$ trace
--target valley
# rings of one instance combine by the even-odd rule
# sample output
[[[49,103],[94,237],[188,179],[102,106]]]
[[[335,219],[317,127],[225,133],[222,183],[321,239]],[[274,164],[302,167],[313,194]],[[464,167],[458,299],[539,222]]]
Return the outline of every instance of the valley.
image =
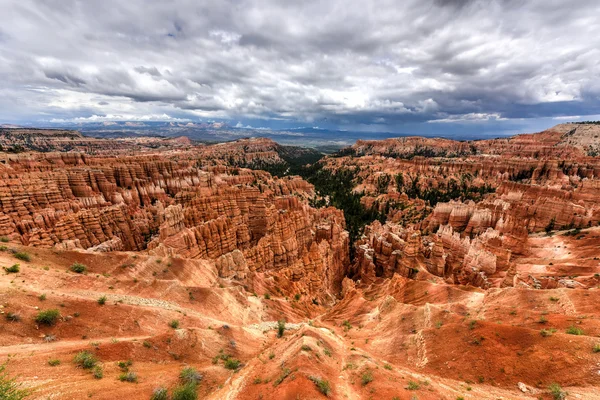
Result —
[[[568,398],[600,399],[600,314],[597,310],[600,280],[600,159],[596,156],[600,124],[562,124],[543,132],[490,140],[462,141],[416,137],[363,141],[329,155],[298,147],[284,146],[266,138],[249,138],[217,144],[201,144],[185,138],[136,137],[113,139],[90,138],[73,131],[2,129],[0,135],[0,259],[0,307],[0,359],[31,399],[160,399],[161,387],[175,400],[187,389],[206,399],[555,399],[568,392]],[[194,368],[193,379],[180,375],[185,368]],[[75,360],[82,353],[92,361],[86,365]]]

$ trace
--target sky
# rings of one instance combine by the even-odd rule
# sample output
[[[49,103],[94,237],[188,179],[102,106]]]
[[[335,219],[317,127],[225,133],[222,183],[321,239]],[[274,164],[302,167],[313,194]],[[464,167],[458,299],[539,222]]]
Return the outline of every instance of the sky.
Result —
[[[600,0],[498,0],[476,1],[442,0],[360,0],[297,1],[259,0],[92,1],[62,0],[0,0],[0,123],[41,124],[115,120],[224,121],[231,125],[278,129],[310,127],[356,131],[451,135],[468,131],[491,135],[538,131],[565,121],[600,119]]]

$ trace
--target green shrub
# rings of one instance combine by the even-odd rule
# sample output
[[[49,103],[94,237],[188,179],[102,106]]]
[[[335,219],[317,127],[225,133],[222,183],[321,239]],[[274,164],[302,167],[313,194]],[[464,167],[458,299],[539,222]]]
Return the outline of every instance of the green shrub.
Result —
[[[287,368],[283,368],[281,373],[275,381],[274,380],[273,386],[277,387],[280,384],[290,375],[292,371],[289,368],[285,367]]]
[[[60,316],[60,312],[56,309],[50,309],[48,310],[41,311],[36,315],[35,320],[35,322],[51,326],[55,324],[57,320]]]
[[[61,364],[60,360],[56,359],[52,359],[48,361],[48,365],[53,366],[57,366]]]
[[[298,293],[294,295],[294,299],[297,301],[299,301],[301,297],[301,294]]]
[[[550,301],[554,302],[558,302],[559,300],[559,298],[557,297],[552,296],[548,299],[550,299]]]
[[[285,320],[279,320],[277,323],[277,328],[278,334],[277,332],[277,337],[281,338],[283,336],[285,329]]]
[[[371,371],[369,370],[368,370],[364,372],[361,377],[361,382],[364,387],[366,385],[373,381],[373,375]]]
[[[412,381],[409,381],[407,388],[409,390],[418,390],[420,388],[420,384],[416,382]]]
[[[331,388],[330,384],[328,380],[321,379],[320,377],[310,376],[309,379],[316,385],[318,390],[327,397],[331,392]]]
[[[227,358],[224,362],[225,369],[226,368],[232,370],[236,370],[240,367],[241,363],[240,360],[233,358]]]
[[[133,383],[137,382],[138,378],[137,379],[137,374],[133,372],[127,372],[120,375],[119,376],[119,380],[123,382],[129,382]]]
[[[31,262],[31,257],[28,253],[24,252],[16,252],[15,254],[14,252],[14,257],[20,260],[29,262],[30,260]]]
[[[15,379],[9,376],[5,371],[6,367],[6,363],[1,365],[0,366],[0,399],[5,400],[21,400],[26,398],[30,394],[30,390],[20,389],[21,385],[15,381]]]
[[[103,377],[103,370],[101,366],[94,366],[93,369],[92,374],[95,379],[102,379]]]
[[[576,335],[582,335],[584,334],[583,330],[573,325],[571,325],[566,331],[567,334]]]
[[[38,297],[40,301],[45,301],[47,297],[47,295],[46,294],[42,294]]]
[[[87,351],[80,351],[74,358],[74,363],[79,367],[85,369],[91,369],[96,366],[98,360],[95,355]]]
[[[150,399],[151,400],[168,400],[168,392],[166,388],[162,387],[157,387],[159,388],[154,389],[153,393]]]
[[[194,383],[198,384],[202,379],[203,377],[195,368],[189,367],[185,367],[187,368],[182,369],[179,376],[181,381],[184,383]]]
[[[144,341],[143,344],[144,347],[147,348],[151,348],[152,346],[152,344],[148,341]]]
[[[561,387],[561,386],[556,383],[554,383],[549,386],[549,389],[550,393],[555,400],[562,400],[566,398],[567,394],[567,392],[563,391]]]
[[[304,351],[312,351],[312,348],[310,346],[306,345],[302,345],[301,349]]]
[[[193,383],[189,383],[178,386],[173,389],[171,400],[197,400],[197,393],[196,391],[197,385]]]
[[[20,272],[19,264],[15,264],[10,267],[3,267],[6,273],[16,273]]]
[[[265,293],[264,295],[264,299],[268,300],[270,299],[270,295],[269,293]]]
[[[598,343],[594,345],[593,348],[593,352],[596,353],[600,352],[600,344]]]
[[[169,326],[174,329],[177,329],[179,326],[179,321],[177,320],[172,320],[171,322],[170,320]]]
[[[75,263],[70,266],[70,270],[73,272],[81,274],[85,272],[86,272],[87,268],[84,264],[79,263]]]
[[[97,303],[100,305],[105,305],[106,301],[107,301],[107,297],[105,296],[100,296],[102,297],[98,298]]]
[[[128,361],[119,361],[118,360],[117,365],[122,371],[127,372],[129,371],[129,367],[132,365],[132,361],[130,360],[126,360]]]
[[[393,369],[391,365],[387,364],[385,364],[384,367],[386,370],[391,370]]]
[[[9,242],[9,238],[5,236],[1,236],[3,237],[0,237],[0,242],[5,243]]]

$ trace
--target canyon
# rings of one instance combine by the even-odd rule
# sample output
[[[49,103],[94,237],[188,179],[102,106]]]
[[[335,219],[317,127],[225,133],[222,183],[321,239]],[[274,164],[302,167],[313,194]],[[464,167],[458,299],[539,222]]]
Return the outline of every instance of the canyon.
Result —
[[[194,389],[201,399],[233,399],[550,399],[567,392],[569,398],[600,399],[600,315],[596,306],[600,298],[600,124],[562,124],[542,132],[488,140],[466,141],[412,137],[365,141],[325,156],[312,150],[280,145],[266,138],[247,138],[219,144],[200,144],[185,138],[136,137],[113,139],[93,139],[74,131],[1,128],[0,134],[0,262],[5,271],[0,277],[0,359],[31,399],[152,399],[161,387],[173,393],[182,384],[181,369],[194,368],[199,377]],[[94,356],[101,379],[73,361],[82,352]],[[56,309],[56,318],[47,324],[38,314]]]

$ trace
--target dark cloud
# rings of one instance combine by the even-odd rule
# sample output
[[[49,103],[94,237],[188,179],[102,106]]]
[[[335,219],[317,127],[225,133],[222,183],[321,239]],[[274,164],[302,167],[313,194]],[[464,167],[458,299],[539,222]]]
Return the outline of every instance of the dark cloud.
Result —
[[[317,121],[336,126],[403,131],[403,127],[435,121],[488,123],[492,127],[507,119],[536,119],[568,115],[586,115],[598,113],[600,90],[600,26],[596,21],[600,6],[596,0],[579,0],[576,7],[561,0],[461,0],[357,1],[349,0],[286,2],[271,0],[229,0],[218,2],[179,0],[171,3],[155,0],[80,2],[74,0],[22,1],[3,6],[3,23],[0,32],[0,120],[37,120],[111,117],[130,118],[191,118],[270,121],[274,124],[310,125]]]
[[[144,73],[157,77],[162,76],[162,75],[158,70],[156,67],[145,67],[141,66],[139,67],[135,67],[134,70],[139,73]]]

